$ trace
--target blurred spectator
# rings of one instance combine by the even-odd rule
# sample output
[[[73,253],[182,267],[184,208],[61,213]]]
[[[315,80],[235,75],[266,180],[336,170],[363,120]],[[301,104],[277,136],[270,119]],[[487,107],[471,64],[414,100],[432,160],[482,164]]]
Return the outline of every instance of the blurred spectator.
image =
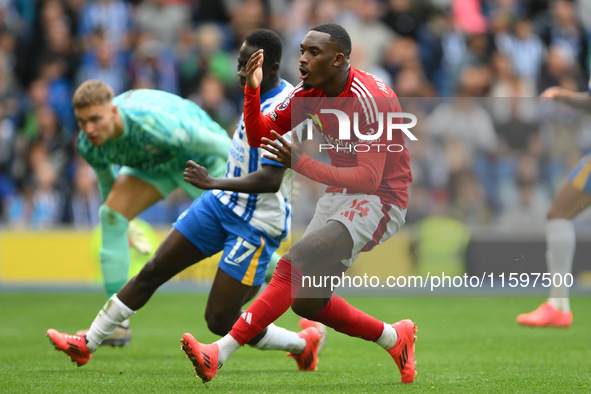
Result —
[[[78,56],[76,44],[74,37],[77,29],[77,21],[76,8],[70,8],[70,5],[76,7],[75,1],[46,0],[38,3],[38,16],[33,23],[31,38],[24,42],[20,42],[26,46],[19,51],[19,75],[24,85],[38,77],[39,69],[43,59],[54,57],[60,59],[65,65],[64,74],[71,82],[78,65]]]
[[[132,11],[129,5],[123,0],[88,0],[82,9],[80,17],[79,33],[82,39],[86,39],[93,33],[97,31],[102,31],[111,45],[116,51],[126,47],[128,38],[129,31],[132,26]]]
[[[19,12],[18,5],[25,5],[21,2],[17,2],[12,0],[0,0],[0,29],[9,31],[15,33],[23,33],[26,29],[26,24],[29,20],[22,18],[22,14]]]
[[[16,66],[16,59],[14,55],[14,51],[16,43],[13,35],[8,31],[0,31],[0,97],[15,96],[18,91],[18,86],[14,71]]]
[[[568,59],[576,59],[577,66],[582,70],[586,69],[588,62],[588,39],[587,35],[578,21],[573,2],[570,0],[553,0],[550,5],[550,11],[548,16],[540,30],[540,35],[546,46],[556,46],[560,48]]]
[[[492,84],[490,94],[491,97],[533,97],[537,96],[535,81],[531,79],[519,77],[514,71],[513,67],[508,55],[502,52],[494,52],[492,59],[493,83]]]
[[[49,104],[48,101],[48,84],[46,80],[39,78],[31,83],[28,90],[27,99],[23,104],[22,109],[22,121],[21,133],[27,141],[32,141],[38,134],[38,127],[39,123],[37,117],[37,109]]]
[[[575,4],[576,14],[579,18],[582,26],[587,35],[587,40],[589,43],[589,38],[591,35],[591,0],[575,0]]]
[[[165,0],[144,0],[134,10],[134,18],[136,27],[141,30],[149,32],[153,38],[168,47],[173,46],[179,36],[179,34],[190,22],[190,17],[189,6],[186,0],[177,1]]]
[[[496,190],[496,179],[494,175],[494,162],[498,147],[498,139],[491,116],[478,101],[465,96],[439,104],[427,118],[425,132],[440,142],[445,148],[447,160],[446,165],[451,177],[468,169],[475,172],[480,180],[485,193],[484,198],[494,209],[497,205]],[[461,92],[467,92],[468,83]]]
[[[66,178],[67,174],[68,166],[72,158],[72,138],[61,125],[55,113],[51,107],[44,106],[37,109],[38,129],[38,135],[35,142],[42,144],[47,153],[48,159],[51,163],[58,179]],[[60,185],[67,189],[67,184]]]
[[[410,0],[388,0],[386,6],[386,11],[381,19],[383,22],[399,36],[410,37],[416,39],[418,38],[421,21],[419,7]]]
[[[34,183],[31,195],[31,201],[30,216],[28,220],[30,226],[35,229],[52,228],[57,226],[61,222],[64,206],[64,197],[57,187],[57,179],[56,172],[52,164],[48,161],[35,166],[34,171]]]
[[[561,86],[572,90],[581,91],[585,90],[586,86],[585,79],[582,75],[574,59],[568,57],[564,49],[558,46],[550,46],[545,64],[541,68],[541,75],[538,84],[538,93],[552,86]]]
[[[398,79],[398,75],[404,70],[413,70],[418,73],[422,72],[419,56],[419,48],[416,41],[412,38],[402,37],[403,38],[393,39],[388,42],[383,55],[383,64],[385,69],[389,74],[389,79],[394,81]]]
[[[450,81],[455,89],[453,91],[454,95],[483,97],[488,95],[490,80],[489,69],[491,62],[491,56],[493,45],[491,41],[491,37],[487,34],[473,34],[466,37],[466,45],[459,58],[455,70],[451,70]]]
[[[196,35],[191,26],[185,26],[179,33],[179,37],[174,46],[174,55],[178,72],[180,96],[186,97],[193,92],[197,84],[200,74],[199,65],[200,57],[196,43]]]
[[[431,85],[426,79],[419,68],[406,68],[399,72],[396,78],[391,85],[398,97],[428,97],[435,96],[434,88]]]
[[[478,179],[478,175],[467,169],[456,173],[451,178],[450,183],[451,199],[448,213],[454,218],[468,225],[481,225],[489,223],[492,215],[482,186]]]
[[[216,122],[227,130],[230,130],[235,124],[239,114],[237,109],[227,97],[224,86],[218,78],[213,73],[207,73],[201,80],[197,92],[188,98],[195,102],[213,118]]]
[[[431,137],[443,141],[453,137],[459,140],[464,147],[466,152],[471,156],[470,161],[472,164],[474,160],[474,155],[493,152],[497,144],[497,137],[492,120],[488,112],[481,106],[479,101],[468,98],[464,97],[446,101],[436,107],[426,120],[426,128],[425,132],[430,134]]]
[[[234,34],[234,42],[241,43],[250,32],[258,28],[268,28],[270,23],[270,9],[269,2],[264,0],[242,0],[238,1],[234,1],[232,6],[229,7],[230,21],[230,25]]]
[[[403,109],[417,115],[419,142],[408,144],[415,176],[407,221],[414,222],[436,214],[453,214],[469,223],[499,223],[508,219],[506,202],[519,203],[525,212],[537,204],[526,182],[517,179],[524,155],[536,162],[540,184],[552,192],[576,159],[591,150],[590,121],[572,109],[535,98],[545,88],[556,84],[577,91],[586,90],[588,45],[591,36],[590,0],[533,1],[529,0],[361,0],[219,0],[0,0],[0,220],[24,226],[70,223],[82,227],[95,222],[94,180],[73,156],[72,143],[78,132],[70,102],[72,89],[86,79],[101,79],[120,93],[130,88],[149,87],[176,93],[200,103],[217,121],[232,130],[243,93],[237,88],[234,61],[242,37],[256,27],[269,27],[281,33],[285,45],[282,74],[293,83],[298,83],[299,44],[310,27],[330,21],[345,25],[356,43],[350,62],[383,78],[402,98],[421,97],[403,104]],[[154,210],[150,219],[169,223],[188,202],[172,199]],[[426,96],[460,96],[459,100],[426,100]],[[42,158],[43,168],[32,164],[33,157]],[[472,97],[494,97],[488,101],[474,101]]]
[[[522,155],[519,159],[517,166],[517,172],[511,181],[500,185],[500,191],[503,210],[498,220],[498,224],[503,227],[519,231],[523,229],[538,228],[543,227],[546,222],[546,214],[551,202],[548,191],[540,176],[539,164],[537,158],[531,155]]]
[[[31,146],[28,157],[29,176],[20,193],[11,195],[7,202],[9,224],[18,227],[28,227],[39,229],[54,227],[60,223],[63,215],[64,203],[64,195],[57,187],[57,176],[54,168],[48,157],[47,151],[42,143],[36,143]]]
[[[385,50],[389,44],[395,37],[395,33],[379,20],[379,4],[378,0],[360,0],[354,2],[354,8],[350,18],[344,21],[343,25],[351,37],[352,45],[351,63],[353,67],[366,70],[373,73],[377,65],[381,64]]]
[[[73,191],[71,197],[70,209],[71,209],[70,215],[72,220],[72,224],[77,228],[92,228],[99,224],[99,220],[98,211],[102,201],[98,188],[96,176],[90,165],[85,161],[78,157],[75,162],[75,166],[73,184]]]
[[[288,10],[286,19],[287,25],[282,35],[284,42],[283,58],[281,64],[281,73],[288,80],[293,82],[299,80],[298,63],[300,55],[300,43],[310,28],[325,22],[341,22],[343,12],[340,8],[339,0],[294,0]]]
[[[47,102],[54,110],[63,125],[69,130],[74,130],[76,126],[73,110],[71,106],[72,88],[70,81],[65,77],[65,64],[61,58],[49,54],[47,58],[42,59],[39,72],[39,78],[46,80],[48,92]]]
[[[511,62],[512,68],[517,77],[523,78],[533,82],[537,80],[545,55],[545,50],[542,42],[539,37],[535,36],[533,33],[531,21],[527,19],[521,19],[515,23],[513,34],[498,33],[496,42],[499,50],[506,54]]]
[[[9,118],[5,116],[5,103],[0,100],[0,224],[4,213],[4,206],[7,198],[15,192],[16,186],[12,171],[12,166],[14,155],[13,147],[16,136],[15,124]]]
[[[194,24],[199,24],[203,22],[216,22],[222,24],[226,24],[230,21],[227,0],[211,1],[196,1],[190,0],[192,7],[192,20]]]
[[[40,54],[40,59],[49,58],[57,58],[64,66],[63,74],[70,82],[74,80],[74,76],[79,65],[79,55],[76,51],[70,29],[66,18],[59,18],[52,22],[46,29],[46,48]]]
[[[212,72],[225,86],[234,86],[236,83],[236,73],[234,59],[222,48],[223,40],[223,32],[216,24],[202,24],[196,31],[196,43],[198,52],[198,56],[200,60],[197,69],[201,76]]]
[[[97,79],[107,84],[113,88],[115,96],[129,89],[128,83],[129,79],[124,57],[120,54],[115,52],[110,43],[103,37],[99,37],[90,41],[89,46],[82,59],[82,63],[77,73],[76,80],[76,86],[89,79]]]
[[[131,78],[131,88],[136,89],[145,88],[162,90],[170,93],[177,94],[179,93],[178,81],[173,52],[151,37],[147,34],[142,34],[138,39],[137,49],[133,53],[130,60]]]

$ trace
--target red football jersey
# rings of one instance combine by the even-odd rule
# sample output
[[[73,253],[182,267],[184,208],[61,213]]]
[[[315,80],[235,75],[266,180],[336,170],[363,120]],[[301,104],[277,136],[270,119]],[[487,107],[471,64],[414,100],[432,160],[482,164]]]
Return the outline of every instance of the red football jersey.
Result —
[[[327,98],[323,91],[315,88],[305,89],[301,82],[284,101],[280,104],[267,116],[263,116],[258,106],[248,105],[257,91],[247,87],[245,91],[246,99],[244,110],[246,129],[252,146],[260,146],[260,138],[265,137],[272,139],[271,130],[284,134],[313,115],[321,123],[316,128],[325,141],[324,147],[334,167],[354,167],[358,165],[357,157],[364,152],[387,152],[381,180],[375,193],[384,203],[392,203],[402,208],[406,208],[408,204],[408,188],[412,180],[409,153],[405,146],[404,133],[399,129],[387,134],[388,113],[402,113],[397,96],[387,85],[376,76],[351,67],[346,87],[337,98]],[[339,118],[334,109],[345,115],[350,129],[343,139],[342,131],[339,126]],[[342,188],[330,185],[330,182],[323,182],[329,184],[326,192],[342,192]],[[379,138],[370,138],[381,128],[382,132]],[[355,192],[354,188],[349,188],[348,192]],[[399,123],[401,119],[396,119],[393,123]],[[367,135],[367,139],[357,137]],[[387,149],[394,146],[393,150]]]

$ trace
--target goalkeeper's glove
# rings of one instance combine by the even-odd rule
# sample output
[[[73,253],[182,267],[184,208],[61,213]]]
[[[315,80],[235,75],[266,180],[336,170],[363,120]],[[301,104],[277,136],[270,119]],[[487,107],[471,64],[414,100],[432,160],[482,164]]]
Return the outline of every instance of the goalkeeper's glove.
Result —
[[[151,253],[153,249],[153,247],[150,241],[145,235],[144,230],[137,226],[134,220],[129,222],[128,231],[128,236],[131,246],[142,255],[147,255]]]

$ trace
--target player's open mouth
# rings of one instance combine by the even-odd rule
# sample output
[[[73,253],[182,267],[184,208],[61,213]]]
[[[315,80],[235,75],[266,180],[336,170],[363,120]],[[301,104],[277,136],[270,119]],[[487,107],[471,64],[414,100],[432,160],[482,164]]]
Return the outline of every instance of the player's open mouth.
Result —
[[[305,80],[308,76],[308,72],[305,68],[301,67],[299,68],[300,74],[300,79]]]

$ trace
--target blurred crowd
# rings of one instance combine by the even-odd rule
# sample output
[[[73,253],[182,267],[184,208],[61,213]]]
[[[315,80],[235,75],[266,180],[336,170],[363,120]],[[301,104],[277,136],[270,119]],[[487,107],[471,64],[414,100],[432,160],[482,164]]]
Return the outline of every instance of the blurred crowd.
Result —
[[[281,69],[283,78],[297,85],[299,43],[310,27],[328,21],[343,24],[353,39],[352,65],[380,76],[401,98],[413,98],[402,108],[419,113],[419,142],[409,144],[415,181],[412,185],[408,221],[412,223],[433,215],[447,215],[469,225],[523,225],[540,226],[559,182],[580,157],[591,149],[591,126],[586,116],[557,103],[541,103],[536,97],[546,88],[557,84],[580,92],[587,89],[591,24],[591,0],[215,0],[0,0],[0,227],[44,228],[65,225],[84,227],[97,225],[100,200],[93,170],[75,154],[75,142],[78,131],[70,102],[74,90],[84,79],[99,79],[112,86],[116,94],[135,88],[156,88],[194,100],[232,134],[241,111],[242,93],[235,76],[237,51],[245,35],[262,26],[279,32],[285,44]],[[169,225],[188,203],[184,195],[174,195],[142,215],[149,222]]]

